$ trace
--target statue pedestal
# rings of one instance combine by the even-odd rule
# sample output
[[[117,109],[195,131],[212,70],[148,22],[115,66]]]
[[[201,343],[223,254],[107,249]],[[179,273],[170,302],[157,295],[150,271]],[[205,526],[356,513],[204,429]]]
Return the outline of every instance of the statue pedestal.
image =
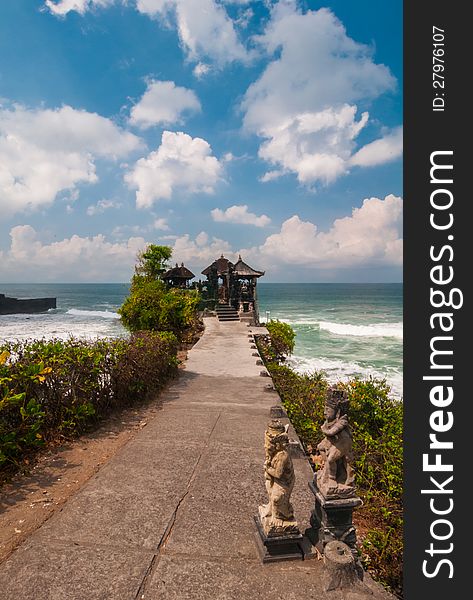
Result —
[[[356,547],[356,531],[352,521],[353,510],[362,504],[362,500],[356,496],[341,498],[327,498],[320,492],[315,481],[309,483],[309,487],[315,497],[315,508],[311,515],[311,528],[306,531],[306,535],[322,554],[327,543],[335,540],[343,542],[350,547],[355,559],[357,558]]]
[[[267,535],[264,531],[260,516],[254,516],[254,520],[256,527],[256,531],[254,536],[257,548],[261,559],[263,563],[290,560],[304,560],[305,555],[309,552],[307,541],[300,532],[274,535],[271,534]]]

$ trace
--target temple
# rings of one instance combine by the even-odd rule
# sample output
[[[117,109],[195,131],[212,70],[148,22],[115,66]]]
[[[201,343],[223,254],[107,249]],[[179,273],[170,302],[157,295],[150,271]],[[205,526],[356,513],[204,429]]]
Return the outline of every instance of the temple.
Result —
[[[162,275],[162,279],[172,287],[183,288],[188,288],[190,280],[194,278],[195,276],[191,271],[184,266],[182,262],[180,267],[177,262],[175,266],[168,270]]]
[[[213,303],[220,320],[245,320],[258,324],[257,279],[264,275],[264,271],[259,271],[254,269],[242,260],[240,255],[235,265],[221,254],[221,257],[203,270],[202,274],[206,276],[207,280],[201,287],[201,291],[207,302]]]
[[[185,289],[192,288],[198,290],[201,296],[201,310],[209,309],[216,312],[220,321],[235,321],[242,320],[252,324],[259,324],[257,293],[257,280],[264,275],[264,271],[256,270],[243,261],[241,255],[235,264],[222,255],[202,271],[207,280],[190,283],[195,276],[182,262],[167,270],[161,277],[169,287]]]

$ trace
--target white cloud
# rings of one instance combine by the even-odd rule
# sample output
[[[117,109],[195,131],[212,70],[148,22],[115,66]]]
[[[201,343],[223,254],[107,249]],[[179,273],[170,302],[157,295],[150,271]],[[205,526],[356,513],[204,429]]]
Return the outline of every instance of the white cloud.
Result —
[[[154,221],[153,226],[154,229],[164,231],[168,231],[171,229],[170,228],[168,224],[167,219],[163,218],[159,218]]]
[[[387,135],[364,146],[353,155],[350,160],[351,165],[366,167],[385,163],[394,160],[402,155],[403,147],[403,127],[398,127]]]
[[[140,236],[145,234],[150,231],[150,227],[145,227],[137,225],[122,225],[114,227],[111,233],[112,237],[118,239],[123,239],[128,237],[131,235],[136,236]]]
[[[364,200],[361,207],[353,209],[352,215],[335,220],[328,232],[319,231],[317,225],[307,221],[303,221],[296,215],[288,219],[282,224],[280,232],[269,236],[261,246],[241,251],[267,268],[274,264],[309,266],[316,268],[333,269],[360,266],[393,266],[402,264],[402,199],[393,195],[387,195],[384,200],[373,197]]]
[[[0,214],[11,214],[50,205],[62,189],[73,193],[78,183],[94,183],[98,180],[95,162],[97,158],[112,160],[125,156],[142,146],[141,140],[134,135],[119,128],[110,120],[95,113],[90,113],[67,106],[55,110],[47,109],[29,110],[21,106],[16,106],[11,109],[0,108]]]
[[[132,273],[138,252],[147,245],[143,237],[130,237],[127,241],[111,243],[102,234],[91,237],[82,237],[75,235],[53,243],[42,243],[38,234],[30,225],[20,225],[10,229],[11,242],[10,249],[3,254],[0,270],[1,279],[15,280],[21,272],[21,280],[36,281],[56,280],[61,281],[128,281]]]
[[[259,179],[262,182],[268,182],[277,179],[285,174],[285,171],[281,170],[272,170],[274,171],[269,171],[263,174]]]
[[[251,20],[254,16],[254,11],[250,8],[241,11],[238,17],[235,21],[235,24],[239,27],[244,28],[248,27],[249,24]]]
[[[242,104],[244,111],[244,127],[266,140],[260,148],[259,156],[278,168],[262,178],[266,181],[283,173],[294,172],[302,183],[320,182],[327,183],[347,172],[357,136],[368,120],[368,112],[358,116],[358,103],[369,101],[395,87],[395,81],[388,68],[373,61],[372,50],[348,37],[344,27],[331,11],[324,8],[317,11],[308,11],[304,14],[297,9],[295,2],[280,2],[273,8],[271,18],[263,35],[256,38],[267,53],[277,53],[277,57],[266,68],[260,78],[249,87]]]
[[[122,204],[116,201],[107,199],[103,199],[98,201],[95,205],[90,205],[87,207],[86,214],[89,216],[94,216],[98,214],[103,214],[107,210],[112,209],[116,209],[121,208]]]
[[[192,90],[182,87],[176,86],[174,82],[170,81],[150,81],[144,94],[138,103],[132,108],[129,122],[132,124],[144,129],[160,124],[182,123],[182,119],[183,113],[201,111],[201,106],[199,100]]]
[[[189,234],[182,235],[176,238],[173,245],[173,260],[186,263],[191,266],[188,268],[202,270],[222,254],[223,254],[231,260],[234,254],[228,242],[215,237],[210,238],[206,232],[202,232],[193,240]]]
[[[220,67],[235,60],[242,61],[247,61],[249,57],[246,50],[239,40],[234,28],[232,21],[223,7],[214,0],[137,0],[137,9],[141,12],[169,24],[170,17],[175,18],[181,44],[190,60],[199,61],[203,58],[210,59]]]
[[[49,0],[45,0],[45,6],[49,9],[51,13],[60,16],[64,16],[73,11],[83,14],[88,10],[98,7],[103,8],[111,5],[117,1],[115,0],[55,0],[57,1]]]
[[[198,78],[199,79],[203,77],[210,72],[211,68],[208,64],[201,62],[200,62],[194,67],[193,72],[194,76]]]
[[[171,198],[174,192],[178,190],[190,194],[202,192],[212,194],[217,183],[221,179],[222,167],[217,158],[213,156],[211,148],[207,141],[200,138],[194,138],[182,132],[163,131],[161,144],[157,150],[152,152],[146,157],[137,161],[133,167],[124,177],[131,189],[136,189],[136,203],[138,208],[149,208],[157,200]]]
[[[224,211],[218,208],[213,209],[211,213],[213,220],[217,222],[226,222],[252,225],[259,227],[263,227],[269,224],[271,220],[268,216],[264,215],[258,216],[254,213],[248,212],[248,205],[233,205]]]
[[[343,105],[339,110],[331,108],[315,113],[303,113],[277,127],[272,128],[270,139],[263,143],[259,150],[259,156],[270,163],[282,166],[283,170],[274,170],[267,173],[263,176],[262,181],[268,181],[288,172],[295,172],[300,183],[309,184],[315,181],[320,181],[326,184],[333,182],[341,175],[347,172],[349,159],[355,144],[355,138],[368,121],[368,113],[363,113],[357,122],[356,117],[356,106]]]
[[[250,59],[251,53],[247,51],[239,39],[232,20],[227,13],[222,3],[216,0],[136,0],[136,9],[141,13],[155,19],[159,19],[164,25],[170,26],[171,22],[175,21],[181,44],[188,58],[199,63],[193,72],[197,77],[201,77],[209,71],[209,66],[201,61],[205,58],[221,67],[234,61],[241,61],[246,62]],[[82,14],[95,8],[103,8],[111,5],[119,1],[126,2],[126,0],[45,0],[45,5],[49,11],[57,16],[64,16],[73,11]],[[244,11],[235,24],[243,27],[251,16],[250,12]],[[236,0],[233,4],[245,5],[249,2]]]
[[[320,231],[314,223],[302,220],[296,215],[284,221],[279,232],[270,236],[259,246],[239,251],[249,263],[274,272],[280,267],[291,268],[302,267],[331,270],[380,266],[384,268],[402,265],[402,198],[389,194],[383,200],[375,197],[365,199],[360,208],[355,208],[350,216],[335,220],[327,232]],[[9,250],[0,253],[0,280],[16,280],[21,273],[21,280],[40,281],[52,280],[83,281],[128,281],[133,270],[137,253],[147,245],[146,240],[140,236],[121,239],[127,232],[140,233],[141,228],[137,226],[126,226],[116,229],[113,234],[121,241],[111,242],[102,235],[83,237],[75,235],[57,242],[47,243],[42,242],[37,232],[29,225],[20,225],[10,229],[11,243]],[[172,243],[174,260],[186,263],[196,274],[222,254],[234,261],[237,255],[227,241],[209,235],[202,230],[193,240],[189,234],[179,236],[169,235],[160,238]]]

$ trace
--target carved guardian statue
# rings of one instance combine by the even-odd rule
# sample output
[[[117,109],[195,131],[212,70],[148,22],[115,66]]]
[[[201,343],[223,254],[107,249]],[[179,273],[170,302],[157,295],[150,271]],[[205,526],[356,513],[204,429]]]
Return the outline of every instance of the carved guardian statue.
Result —
[[[326,437],[317,447],[320,456],[322,468],[317,472],[317,487],[325,498],[347,498],[355,495],[353,463],[353,442],[347,415],[349,404],[348,395],[345,390],[332,386],[327,391],[324,413],[325,421],[321,428]]]
[[[288,450],[289,439],[287,433],[287,427],[277,420],[271,420],[268,425],[265,435],[265,483],[269,500],[267,504],[259,507],[259,513],[262,526],[266,536],[276,536],[299,533],[298,524],[294,517],[294,511],[290,499],[295,480],[294,470],[292,460]]]

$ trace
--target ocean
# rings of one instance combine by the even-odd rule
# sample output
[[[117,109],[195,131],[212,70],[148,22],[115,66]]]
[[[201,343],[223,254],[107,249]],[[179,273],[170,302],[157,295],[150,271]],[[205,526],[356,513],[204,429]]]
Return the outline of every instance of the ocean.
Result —
[[[396,398],[402,398],[403,322],[403,284],[326,284],[316,283],[294,284],[266,284],[258,285],[260,318],[263,322],[268,317],[289,323],[296,332],[296,344],[294,354],[287,363],[298,371],[307,372],[324,370],[330,381],[345,380],[354,376],[367,377],[371,375],[386,379],[392,390],[391,395]]]
[[[402,284],[374,284],[262,283],[258,285],[258,292],[261,322],[269,318],[288,322],[296,331],[296,347],[288,363],[299,372],[323,370],[331,381],[343,380],[355,376],[373,376],[386,378],[392,389],[392,397],[402,398],[402,340],[403,336],[402,317]],[[129,292],[129,284],[0,284],[0,293],[15,297],[37,297],[52,296],[57,298],[57,309],[42,314],[0,316],[0,340],[46,338],[67,338],[72,335],[80,338],[115,337],[127,335],[116,312]]]

